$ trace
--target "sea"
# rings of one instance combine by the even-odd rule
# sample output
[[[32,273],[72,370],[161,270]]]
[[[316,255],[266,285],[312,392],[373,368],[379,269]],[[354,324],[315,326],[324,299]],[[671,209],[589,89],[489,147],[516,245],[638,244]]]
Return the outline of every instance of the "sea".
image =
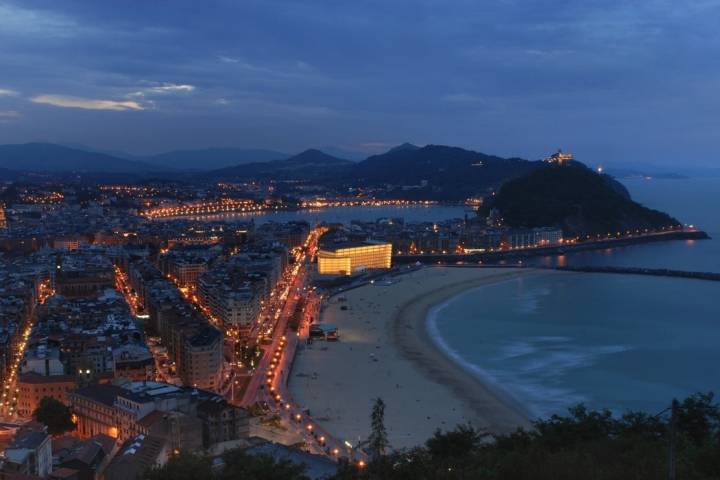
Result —
[[[439,345],[462,366],[524,407],[532,418],[568,413],[568,408],[581,404],[594,409],[608,409],[617,414],[630,410],[642,410],[653,414],[664,410],[674,398],[681,399],[698,392],[720,392],[720,282],[632,275],[547,272],[467,291],[430,310],[428,327]],[[720,272],[720,178],[678,180],[635,179],[624,182],[634,199],[650,207],[665,211],[710,233],[712,240],[666,242],[537,259],[542,264],[641,266],[686,270]]]

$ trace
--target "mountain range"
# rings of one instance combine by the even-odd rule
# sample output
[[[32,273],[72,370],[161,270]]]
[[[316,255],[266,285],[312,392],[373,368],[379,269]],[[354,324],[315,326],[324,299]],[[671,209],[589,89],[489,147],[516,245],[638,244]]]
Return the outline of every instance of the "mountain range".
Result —
[[[127,173],[144,174],[150,172],[180,171],[205,172],[254,163],[262,163],[288,159],[294,155],[268,149],[214,148],[177,150],[151,155],[137,155],[115,150],[101,150],[79,144],[58,144],[47,142],[34,142],[23,144],[0,145],[0,177],[5,178],[11,177],[12,173],[2,172],[3,168],[19,172],[42,172]],[[361,152],[347,150],[331,146],[321,148],[323,152],[335,158],[357,162],[365,159],[367,155]]]
[[[28,143],[26,144],[16,144],[0,145],[0,168],[18,172],[45,172],[49,173],[62,172],[97,172],[120,173],[141,171],[146,172],[161,170],[150,164],[140,161],[124,159],[107,154],[47,143]]]
[[[202,173],[201,176],[209,181],[228,180],[243,181],[252,179],[282,181],[286,180],[309,181],[340,189],[377,187],[388,195],[400,198],[459,200],[497,186],[507,179],[522,175],[536,169],[543,162],[534,162],[516,158],[508,159],[484,154],[456,147],[433,145],[419,147],[409,144],[405,144],[378,155],[374,155],[362,161],[354,162],[335,157],[318,150],[311,149],[284,160],[269,162],[256,162]]]
[[[260,162],[265,162],[288,159],[290,155],[275,151],[255,149],[221,148],[206,148],[208,149],[184,150],[178,150],[141,158],[143,162],[162,168],[170,168],[176,170],[193,170],[202,171],[220,169],[232,166]]]
[[[377,194],[396,198],[450,200],[462,200],[475,195],[483,195],[498,188],[507,181],[533,172],[543,166],[544,162],[494,156],[456,147],[437,145],[418,146],[406,143],[360,161],[351,161],[313,148],[292,156],[277,151],[228,148],[214,148],[198,150],[181,150],[145,157],[132,156],[118,152],[112,153],[87,150],[77,146],[68,146],[46,143],[29,143],[10,145],[0,145],[0,178],[6,181],[43,179],[48,180],[71,177],[97,181],[136,181],[160,178],[169,181],[235,181],[262,180],[311,182],[341,192],[351,188],[375,188]],[[622,194],[623,187],[616,181],[609,184]]]
[[[42,175],[47,179],[81,175],[85,179],[97,181],[134,181],[151,178],[184,181],[237,181],[260,180],[311,182],[344,192],[349,188],[373,188],[389,197],[416,199],[460,200],[496,188],[505,181],[529,173],[543,163],[515,158],[506,159],[456,147],[437,145],[418,146],[406,143],[393,148],[382,154],[371,156],[361,161],[352,161],[337,157],[316,149],[310,149],[293,156],[265,150],[215,149],[176,151],[150,157],[123,158],[106,153],[83,150],[79,148],[46,143],[0,145],[0,177],[4,172],[16,176],[19,172],[36,177]]]

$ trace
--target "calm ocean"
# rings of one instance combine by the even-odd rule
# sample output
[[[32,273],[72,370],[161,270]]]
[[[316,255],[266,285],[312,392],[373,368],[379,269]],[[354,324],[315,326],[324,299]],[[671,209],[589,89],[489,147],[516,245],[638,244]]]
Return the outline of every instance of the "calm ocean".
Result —
[[[617,412],[635,408],[655,413],[665,408],[674,397],[684,397],[698,391],[720,392],[720,283],[683,279],[598,274],[550,273],[489,286],[467,292],[435,308],[428,319],[442,346],[479,376],[515,398],[536,416],[564,413],[568,407],[581,402],[593,408],[608,408]],[[705,241],[660,243],[599,252],[569,255],[561,259],[544,259],[543,263],[590,264],[645,266],[720,272],[720,179],[694,179],[690,180],[634,180],[625,182],[634,198],[644,204],[670,213],[707,231],[716,239]]]

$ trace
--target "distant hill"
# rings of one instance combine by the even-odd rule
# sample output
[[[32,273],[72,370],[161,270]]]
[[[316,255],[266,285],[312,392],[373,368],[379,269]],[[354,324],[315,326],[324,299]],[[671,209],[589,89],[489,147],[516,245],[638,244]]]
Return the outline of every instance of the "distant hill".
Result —
[[[539,162],[532,162],[516,158],[507,159],[450,146],[430,145],[421,148],[408,144],[395,148],[383,154],[370,157],[366,160],[357,164],[352,170],[352,178],[367,185],[390,184],[404,185],[406,191],[415,190],[418,195],[431,199],[460,200],[498,186],[504,181],[527,173],[537,168]]]
[[[366,159],[369,155],[365,152],[347,150],[341,147],[329,146],[324,146],[319,148],[323,152],[337,158],[349,160],[357,162]]]
[[[280,180],[295,179],[304,180],[329,178],[333,175],[350,167],[354,162],[329,155],[317,149],[310,149],[286,159],[268,162],[257,162],[220,169],[207,173],[209,177],[220,179],[238,178],[243,179],[251,178],[260,179],[272,178]]]
[[[603,234],[612,232],[677,225],[678,221],[665,213],[647,208],[633,201],[622,186],[609,176],[599,174],[578,163],[565,166],[545,164],[527,175],[505,182],[488,207],[493,206],[500,211],[507,225],[519,227],[560,226],[566,234]]]
[[[342,159],[325,153],[316,149],[309,149],[276,164],[286,167],[294,168],[299,167],[310,167],[315,166],[320,167],[327,166],[350,165],[353,163],[348,160]]]
[[[146,172],[159,169],[143,162],[123,159],[105,154],[93,152],[47,143],[28,143],[20,144],[0,145],[0,168],[16,171],[61,172],[100,172],[107,173],[130,172]]]
[[[143,161],[158,167],[180,170],[212,170],[245,164],[267,162],[289,158],[288,154],[268,150],[229,148],[208,148],[193,150],[177,150],[143,158]]]
[[[407,142],[406,142],[402,144],[394,147],[390,149],[387,153],[391,153],[401,151],[412,151],[419,150],[421,147],[415,145]]]
[[[533,162],[516,158],[505,159],[455,147],[432,145],[421,147],[405,144],[382,154],[372,156],[360,162],[353,162],[341,159],[315,149],[311,149],[282,161],[246,164],[208,172],[207,177],[211,179],[267,179],[309,181],[341,189],[354,186],[366,186],[384,188],[390,184],[396,187],[386,192],[386,197],[416,199],[463,200],[470,196],[480,194],[497,187],[504,181],[530,172],[537,168],[541,162]]]

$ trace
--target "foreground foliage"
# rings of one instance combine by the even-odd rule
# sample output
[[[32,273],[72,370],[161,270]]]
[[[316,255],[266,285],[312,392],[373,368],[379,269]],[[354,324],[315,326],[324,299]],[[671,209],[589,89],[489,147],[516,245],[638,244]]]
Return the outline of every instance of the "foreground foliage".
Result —
[[[609,411],[589,411],[583,405],[570,409],[568,416],[557,416],[535,422],[532,430],[518,430],[511,434],[493,438],[469,426],[460,426],[449,432],[438,432],[421,447],[394,453],[370,464],[363,470],[347,466],[337,475],[337,479],[350,480],[363,479],[422,480],[427,479],[548,480],[579,479],[607,480],[642,479],[668,479],[670,417],[667,412],[661,415],[631,412],[615,418]],[[678,479],[720,479],[720,408],[714,403],[712,394],[697,394],[681,402],[677,408],[675,430]]]
[[[227,451],[222,457],[222,461],[214,465],[211,457],[187,453],[172,458],[164,466],[151,469],[142,476],[143,480],[232,480],[237,479],[254,480],[308,480],[304,473],[304,466],[295,464],[285,460],[277,461],[270,455],[247,455],[240,450],[236,449]]]
[[[629,412],[619,417],[614,416],[608,411],[591,411],[582,406],[571,408],[567,416],[556,416],[535,422],[530,430],[520,429],[508,435],[492,436],[467,425],[461,425],[450,431],[438,431],[420,447],[378,456],[363,468],[341,463],[335,480],[571,480],[579,479],[602,480],[642,480],[667,479],[670,438],[674,430],[677,464],[677,479],[702,480],[720,479],[720,408],[714,401],[713,394],[697,394],[679,403],[676,410],[674,429],[668,411],[653,415],[640,412]],[[238,451],[230,451],[223,458],[223,468],[212,470],[210,459],[189,455],[182,455],[161,468],[153,470],[144,477],[148,480],[199,479],[300,480],[305,478],[303,467],[276,461],[269,457],[250,457]]]

